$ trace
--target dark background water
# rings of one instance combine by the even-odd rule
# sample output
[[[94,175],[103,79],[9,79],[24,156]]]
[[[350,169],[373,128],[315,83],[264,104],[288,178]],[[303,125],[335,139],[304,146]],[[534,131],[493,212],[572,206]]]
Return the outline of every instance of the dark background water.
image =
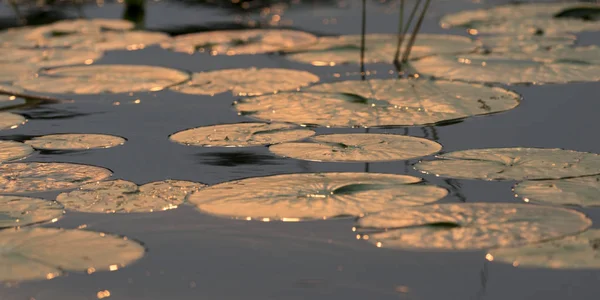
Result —
[[[0,287],[0,300],[95,299],[98,291],[109,290],[112,299],[177,300],[196,299],[404,299],[427,300],[450,299],[541,299],[545,300],[598,299],[600,271],[561,271],[515,268],[509,265],[486,262],[484,252],[415,252],[381,249],[355,238],[352,219],[295,223],[268,223],[237,221],[202,214],[187,205],[173,211],[134,215],[96,215],[70,212],[54,226],[73,228],[85,224],[91,230],[122,234],[145,243],[149,251],[144,259],[117,272],[101,272],[90,275],[74,273],[48,281],[28,282]],[[331,171],[364,171],[364,164],[316,163],[275,157],[264,147],[231,149],[187,147],[168,141],[168,134],[191,127],[250,120],[236,114],[231,105],[235,98],[226,93],[212,97],[163,92],[70,97],[75,102],[49,105],[16,111],[31,119],[26,125],[14,130],[0,132],[3,139],[63,132],[89,132],[121,135],[129,140],[124,146],[102,150],[56,154],[35,154],[24,161],[76,162],[106,167],[114,171],[113,177],[143,183],[170,178],[213,184],[241,178],[285,173]],[[415,127],[370,131],[413,135],[438,140],[449,151],[473,148],[518,146],[562,148],[600,153],[598,134],[600,103],[598,93],[600,83],[509,87],[524,96],[522,104],[514,110],[494,115],[470,118],[461,123],[440,127]],[[138,64],[164,66],[192,71],[255,67],[275,67],[307,70],[319,75],[324,83],[358,78],[359,66],[315,67],[288,61],[277,55],[217,57],[202,54],[188,55],[150,47],[140,51],[116,51],[107,53],[98,64]],[[187,28],[217,28],[246,26],[248,21],[267,22],[271,17],[206,3],[202,5],[182,2],[148,1],[145,25],[150,30],[180,31]],[[285,8],[281,17],[286,26],[323,35],[360,33],[360,1],[343,1],[317,1]],[[470,180],[447,180],[425,175],[427,181],[449,188],[452,192],[442,202],[520,202],[511,192],[512,182],[486,182]],[[443,30],[436,24],[443,14],[471,8],[488,7],[509,1],[434,0],[422,32],[465,34],[463,30]],[[368,1],[368,33],[393,33],[397,25],[396,2]],[[99,5],[83,5],[81,10],[86,17],[121,18],[124,6],[118,2]],[[423,176],[410,167],[416,161],[370,164],[370,171]],[[369,78],[389,78],[392,65],[367,66],[373,74]],[[11,10],[4,4],[0,9],[0,24],[15,25]],[[600,42],[600,33],[580,34],[578,44],[586,45]],[[583,209],[585,213],[600,225],[600,209]],[[317,129],[318,133],[343,132],[365,132],[361,129]],[[78,15],[77,9],[65,6],[58,17]],[[52,200],[56,193],[40,194]]]

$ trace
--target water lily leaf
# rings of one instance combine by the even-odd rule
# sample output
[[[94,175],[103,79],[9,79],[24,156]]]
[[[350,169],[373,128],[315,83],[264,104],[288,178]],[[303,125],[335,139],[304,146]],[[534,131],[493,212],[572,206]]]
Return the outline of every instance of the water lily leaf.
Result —
[[[133,29],[134,24],[126,20],[112,19],[78,19],[74,20],[64,20],[50,24],[36,27],[31,27],[29,31],[24,33],[21,39],[31,43],[34,42],[35,46],[48,48],[57,47],[71,47],[87,43],[91,39],[99,36],[106,32],[111,31],[121,32]]]
[[[479,40],[487,50],[493,53],[520,52],[531,52],[541,50],[546,50],[550,48],[558,46],[571,45],[575,43],[576,39],[575,35],[568,34],[564,34],[541,35],[499,35],[483,36],[479,37]]]
[[[295,221],[329,218],[343,216],[360,216],[364,214],[398,207],[420,205],[439,200],[447,195],[447,190],[436,186],[418,184],[422,178],[403,175],[368,173],[307,173],[305,174],[290,174],[265,177],[250,178],[214,185],[193,194],[187,200],[196,205],[199,210],[211,214],[249,220],[256,219],[264,221],[274,220]]]
[[[88,37],[87,40],[83,41],[75,46],[75,48],[84,48],[93,49],[97,51],[128,50],[139,50],[151,45],[156,45],[162,43],[168,42],[172,39],[169,35],[160,32],[138,31],[124,31],[120,32],[114,31],[109,31],[103,32],[95,36]]]
[[[25,118],[19,115],[11,113],[0,112],[0,130],[12,129],[16,128],[20,125],[24,124],[27,120]]]
[[[22,79],[26,79],[34,77],[34,76],[39,69],[39,67],[30,64],[16,63],[0,63],[0,82],[13,82]]]
[[[600,206],[600,176],[588,176],[585,177],[555,180],[529,181],[522,182],[515,186],[514,191],[518,197],[522,197],[527,202],[534,202],[543,204],[566,205],[576,205],[585,207],[592,206]]]
[[[25,99],[14,97],[16,96],[4,95],[0,94],[0,109],[1,109],[13,106],[21,105],[26,103]],[[0,85],[0,89],[2,89],[5,87],[2,85]]]
[[[74,188],[81,185],[105,179],[112,175],[111,171],[100,167],[85,165],[66,163],[52,163],[30,162],[28,163],[12,163],[0,165],[0,193],[6,194],[11,193],[20,193],[39,192]]]
[[[174,209],[183,203],[189,193],[197,191],[206,186],[203,184],[185,181],[169,180],[150,183],[143,185],[139,187],[134,183],[122,180],[114,180],[93,183],[81,186],[77,190],[60,194],[56,199],[68,210],[92,213],[144,213]]]
[[[592,223],[585,215],[574,210],[525,204],[483,203],[462,203],[460,204],[443,204],[401,208],[397,209],[384,211],[361,218],[358,222],[359,226],[363,228],[387,230],[362,236],[379,247],[409,249],[425,249],[468,250],[518,246],[553,239],[580,232],[588,228]]]
[[[0,64],[7,63],[13,63],[28,64],[36,66],[39,68],[78,64],[90,64],[95,60],[101,57],[104,53],[90,50],[66,49],[26,49],[4,48],[0,48]]]
[[[503,248],[495,249],[487,256],[489,260],[511,264],[516,267],[526,267],[558,269],[596,269],[600,268],[600,230],[588,230],[588,231],[572,236],[565,237],[561,239],[514,248]]]
[[[251,96],[275,93],[281,91],[287,91],[297,89],[319,81],[319,77],[309,72],[296,70],[267,68],[262,69],[251,68],[247,69],[233,69],[221,70],[197,73],[193,74],[191,81],[181,85],[171,88],[176,91],[188,94],[211,95],[231,91],[234,95],[243,96]]]
[[[230,30],[203,32],[176,36],[171,43],[163,43],[163,47],[179,52],[193,53],[197,51],[208,52],[212,55],[230,55],[255,54],[275,52],[300,48],[316,43],[317,39],[314,35],[301,31],[277,29],[249,29],[247,30]]]
[[[23,158],[28,156],[35,151],[28,145],[19,142],[9,141],[0,141],[0,163]]]
[[[22,80],[15,83],[16,86],[32,91],[50,93],[63,93],[86,94],[138,92],[143,91],[159,91],[165,88],[187,81],[190,77],[187,73],[173,69],[161,67],[136,65],[93,65],[89,66],[62,67],[45,70],[41,72],[39,77],[31,79]]]
[[[437,143],[426,139],[408,136],[388,134],[330,134],[328,135],[322,135],[311,138],[306,142],[294,142],[286,143],[270,146],[269,150],[277,155],[299,159],[315,161],[358,162],[405,160],[428,155],[435,153],[441,150],[442,146]]]
[[[30,228],[17,230],[6,230],[0,231],[0,248],[3,252],[0,256],[0,281],[15,281],[51,279],[68,272],[83,272],[92,273],[98,271],[115,271],[128,265],[143,257],[145,253],[144,247],[138,243],[126,238],[95,232],[80,230],[69,230],[50,228]]]
[[[267,145],[303,139],[311,136],[316,133],[312,130],[301,128],[291,124],[275,123],[270,124],[264,123],[238,123],[234,124],[228,124],[199,127],[178,132],[170,136],[170,140],[182,144],[190,146],[213,147],[243,147]]]
[[[488,114],[511,109],[519,104],[519,95],[504,89],[456,82],[421,80],[374,79],[366,81],[345,81],[312,86],[302,92],[286,93],[249,98],[236,102],[235,107],[241,114],[269,121],[316,125],[331,127],[364,127],[402,125],[417,125],[434,124],[442,121],[458,119],[476,115]]]
[[[424,173],[434,174],[438,176],[469,179],[498,180],[521,180],[554,179],[600,174],[600,155],[596,154],[569,150],[557,149],[525,148],[493,148],[489,149],[475,149],[452,152],[437,156],[441,160],[423,161],[415,165],[416,169]]]
[[[82,150],[102,148],[109,148],[122,145],[127,141],[124,138],[116,136],[101,134],[55,134],[51,135],[47,135],[34,138],[24,142],[36,149],[47,150]]]
[[[303,49],[295,49],[295,53],[285,56],[294,61],[320,66],[331,66],[336,64],[353,63],[360,64],[361,42],[361,35],[343,35],[345,36],[327,37],[322,37],[318,39],[318,43]],[[428,34],[419,34],[411,52],[411,58],[414,59],[437,54],[454,54],[471,52],[476,49],[477,45],[469,38],[460,36]],[[366,39],[365,58],[365,63],[392,63],[396,52],[397,36],[392,34],[369,34],[364,38]]]
[[[0,196],[0,228],[17,227],[25,226],[33,224],[51,221],[55,221],[63,215],[63,207],[56,202],[42,199],[17,196]]]

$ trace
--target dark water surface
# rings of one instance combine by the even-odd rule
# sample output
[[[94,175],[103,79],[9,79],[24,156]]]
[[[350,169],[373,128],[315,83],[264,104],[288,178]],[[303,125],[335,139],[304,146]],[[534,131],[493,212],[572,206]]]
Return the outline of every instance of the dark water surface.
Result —
[[[0,287],[0,300],[47,300],[96,299],[97,291],[110,290],[111,299],[178,300],[333,299],[395,299],[440,300],[487,299],[491,300],[526,299],[560,300],[569,299],[598,299],[600,292],[600,271],[558,271],[519,268],[485,261],[485,252],[413,252],[381,249],[355,238],[352,219],[295,223],[268,223],[237,221],[200,214],[187,205],[175,210],[151,214],[129,215],[101,215],[70,212],[54,226],[73,228],[85,224],[91,230],[122,234],[143,242],[149,250],[145,258],[117,272],[101,272],[90,275],[72,274],[54,279]],[[35,154],[24,161],[76,162],[106,167],[114,171],[114,177],[141,183],[172,178],[212,184],[248,177],[299,172],[339,171],[364,171],[364,164],[316,163],[275,157],[264,147],[234,149],[187,147],[168,141],[169,134],[191,127],[250,120],[236,114],[230,104],[236,99],[227,93],[212,97],[164,92],[71,97],[75,102],[50,105],[16,111],[31,119],[25,126],[1,133],[3,138],[67,132],[93,132],[119,135],[128,138],[126,145],[109,149],[83,152]],[[600,153],[599,125],[600,83],[509,87],[524,96],[522,104],[514,110],[494,115],[470,118],[461,123],[440,127],[414,127],[389,130],[375,129],[370,131],[406,134],[434,139],[443,144],[445,152],[473,148],[518,146],[563,148]],[[98,64],[124,63],[164,66],[192,71],[255,67],[277,67],[307,70],[319,75],[323,83],[358,78],[358,66],[317,67],[291,62],[275,55],[220,57],[198,54],[192,56],[151,47],[138,52],[117,51],[106,54]],[[149,1],[146,16],[146,29],[169,30],[192,26],[233,26],[251,18],[264,21],[268,19],[213,7]],[[355,34],[360,32],[360,1],[340,1],[333,4],[307,4],[283,11],[282,20],[294,22],[291,27],[319,34]],[[442,202],[519,202],[511,192],[512,182],[486,182],[470,180],[447,180],[425,175],[427,181],[449,188],[452,193]],[[434,0],[422,32],[465,34],[462,30],[444,31],[436,23],[444,13],[508,2],[502,1],[475,3],[464,0]],[[395,4],[368,1],[368,32],[395,32],[397,19]],[[102,6],[86,5],[82,10],[87,17],[121,18],[123,5],[107,3]],[[370,171],[423,176],[410,167],[416,161],[370,164]],[[372,78],[389,78],[390,65],[371,65]],[[600,42],[600,33],[581,34],[580,45]],[[600,225],[600,209],[583,209],[596,223]],[[341,132],[365,132],[361,129],[317,129],[318,133]],[[0,6],[0,17],[11,16],[8,6]],[[49,199],[57,193],[46,193]]]

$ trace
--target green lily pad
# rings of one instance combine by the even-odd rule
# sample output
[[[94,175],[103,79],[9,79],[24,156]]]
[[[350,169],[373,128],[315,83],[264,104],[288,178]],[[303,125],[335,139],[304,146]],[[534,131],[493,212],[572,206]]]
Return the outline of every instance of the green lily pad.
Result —
[[[420,205],[436,201],[446,196],[448,192],[444,189],[436,186],[418,184],[422,178],[403,175],[368,173],[307,173],[303,174],[290,174],[265,177],[250,178],[218,184],[192,194],[188,200],[200,210],[207,213],[227,217],[266,221],[274,220],[293,221],[324,219],[343,216],[360,216],[369,213],[398,207]]]
[[[522,180],[555,179],[600,174],[600,155],[596,154],[569,150],[557,149],[525,148],[493,148],[489,149],[475,149],[452,152],[437,156],[441,160],[423,161],[415,165],[416,169],[424,173],[433,174],[437,176],[470,179],[495,180]]]
[[[139,187],[134,183],[122,180],[113,180],[87,184],[80,187],[77,190],[60,194],[56,199],[68,210],[91,213],[145,213],[175,209],[184,202],[189,193],[197,191],[207,186],[203,184],[185,181],[169,180],[150,183],[143,185]]]
[[[588,176],[585,177],[555,180],[529,181],[522,182],[515,186],[514,191],[518,197],[523,198],[525,202],[532,202],[544,204],[565,205],[575,205],[584,207],[593,206],[600,206],[600,176]]]
[[[56,202],[42,199],[17,196],[4,196],[0,195],[0,228],[17,227],[25,226],[44,222],[55,221],[63,215],[63,207]]]
[[[302,49],[298,49],[293,53],[286,56],[289,59],[318,66],[332,66],[337,64],[352,63],[360,64],[361,44],[361,35],[344,35],[346,36],[326,37],[319,38],[317,44]],[[474,51],[478,46],[469,38],[460,36],[428,34],[419,34],[413,47],[411,53],[411,59],[415,59],[438,54],[451,54],[468,53]],[[392,63],[396,52],[397,36],[392,34],[369,34],[365,36],[365,63]]]
[[[28,64],[36,66],[40,68],[79,64],[91,64],[95,60],[101,57],[104,53],[96,51],[81,49],[63,49],[59,48],[55,49],[26,49],[4,48],[0,48],[0,64],[7,63],[11,63]]]
[[[269,147],[270,151],[280,156],[312,161],[355,162],[368,162],[402,160],[406,160],[429,155],[438,152],[442,149],[441,145],[437,143],[426,139],[408,136],[388,134],[360,134],[333,134],[316,136],[305,142],[292,142],[275,145]]]
[[[361,236],[379,247],[405,249],[471,250],[501,247],[511,247],[549,240],[580,232],[588,228],[593,223],[585,215],[573,210],[535,205],[521,204],[461,203],[463,204],[443,204],[401,208],[397,209],[384,211],[359,219],[358,225],[363,229],[381,230]]]
[[[6,162],[8,161],[21,159],[26,157],[35,151],[28,145],[23,143],[11,141],[0,141],[0,163]]]
[[[235,95],[240,96],[252,96],[276,93],[280,91],[284,91],[295,90],[319,81],[319,77],[311,73],[304,71],[285,69],[263,68],[265,69],[248,68],[250,69],[230,69],[196,73],[192,74],[192,79],[187,83],[171,88],[171,89],[181,93],[201,95],[213,95],[230,91]]]
[[[85,184],[106,179],[112,175],[111,171],[100,167],[85,165],[66,163],[54,163],[30,162],[28,163],[16,163],[0,164],[0,193],[5,194],[40,192],[69,189]]]
[[[170,136],[170,140],[182,144],[190,146],[213,147],[245,147],[267,145],[303,139],[315,135],[314,131],[289,124],[277,123],[268,124],[266,123],[238,123],[234,124],[228,124],[199,127],[178,132]]]
[[[182,83],[189,79],[189,74],[178,70],[161,67],[136,65],[93,65],[91,66],[60,67],[42,71],[37,78],[22,80],[15,83],[15,85],[24,89],[37,92],[54,93],[91,94],[110,93],[119,93],[149,91],[159,91],[174,85]]]
[[[499,35],[483,36],[479,37],[479,40],[487,50],[493,53],[503,53],[522,52],[529,53],[535,51],[543,51],[558,46],[571,45],[575,43],[576,39],[576,35],[566,34],[555,34],[551,35]]]
[[[26,119],[20,115],[15,114],[11,113],[0,112],[0,130],[13,129],[18,127],[26,122]]]
[[[32,229],[8,230],[0,231],[0,247],[2,251],[0,257],[0,281],[15,281],[51,279],[69,272],[85,272],[89,274],[99,271],[115,271],[137,261],[145,255],[145,250],[143,246],[126,238],[102,233],[80,230],[69,230],[50,228],[30,228]]]
[[[54,134],[52,135],[47,135],[34,138],[24,142],[27,144],[36,149],[47,150],[82,150],[104,148],[109,148],[122,145],[127,141],[124,138],[116,136],[101,134]]]
[[[203,32],[176,36],[171,43],[163,43],[163,47],[179,52],[192,53],[199,51],[202,52],[207,52],[213,55],[233,55],[266,53],[284,51],[308,46],[317,42],[317,38],[312,34],[300,31],[279,29],[249,29],[245,30],[230,30]]]
[[[248,98],[235,103],[235,107],[240,114],[268,121],[294,123],[304,125],[315,125],[331,127],[346,127],[403,126],[433,124],[444,121],[459,119],[476,115],[490,114],[511,109],[519,104],[520,96],[504,89],[464,83],[427,80],[374,79],[366,81],[346,81],[314,85],[301,92],[285,93]]]
[[[565,237],[561,239],[514,248],[503,248],[495,249],[488,254],[488,259],[496,262],[509,263],[516,267],[533,268],[568,269],[596,269],[600,268],[600,230],[588,230],[588,231],[572,236]]]

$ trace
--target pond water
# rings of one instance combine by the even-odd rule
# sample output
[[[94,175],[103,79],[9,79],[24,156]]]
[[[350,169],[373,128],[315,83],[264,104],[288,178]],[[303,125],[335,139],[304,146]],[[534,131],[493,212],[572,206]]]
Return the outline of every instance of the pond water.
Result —
[[[149,252],[143,259],[117,272],[100,272],[89,275],[72,273],[52,280],[6,284],[0,288],[0,300],[96,299],[99,291],[109,290],[111,299],[382,299],[516,299],[595,299],[600,291],[600,272],[591,270],[573,271],[521,268],[486,261],[486,251],[454,252],[405,251],[379,248],[355,238],[353,219],[293,223],[240,221],[200,214],[192,206],[182,206],[178,209],[159,213],[134,215],[69,213],[51,227],[76,228],[85,224],[89,230],[121,234],[144,243]],[[519,202],[510,189],[515,182],[489,182],[439,178],[417,172],[411,166],[418,160],[378,163],[321,163],[279,158],[270,153],[266,147],[232,148],[211,148],[189,147],[171,142],[167,137],[174,132],[193,127],[251,120],[237,114],[231,104],[236,99],[227,92],[213,97],[167,92],[82,96],[68,96],[73,102],[39,106],[14,111],[29,118],[27,125],[0,133],[0,138],[18,140],[25,137],[57,133],[82,132],[112,134],[128,138],[126,145],[108,149],[79,152],[42,152],[29,157],[23,161],[70,162],[107,167],[114,172],[113,177],[141,183],[171,178],[213,184],[249,177],[302,172],[347,171],[364,171],[422,176],[427,181],[447,188],[452,192],[441,202]],[[443,145],[443,152],[475,148],[524,146],[569,149],[600,154],[600,141],[597,134],[600,83],[575,83],[571,84],[532,86],[518,85],[508,87],[524,96],[521,105],[510,111],[488,116],[472,117],[453,125],[386,129],[371,129],[371,133],[394,133],[429,138]],[[138,51],[111,51],[98,60],[97,64],[139,64],[170,67],[195,72],[229,68],[272,67],[306,70],[318,75],[323,83],[349,79],[360,79],[358,65],[318,67],[292,62],[276,55],[230,56],[191,55],[168,51],[154,46]],[[267,21],[271,17],[182,2],[149,1],[145,21],[146,30],[174,31],[187,27],[212,27],[241,26],[250,20]],[[289,27],[321,35],[360,34],[361,1],[349,1],[317,1],[284,9],[280,22]],[[421,30],[425,33],[450,33],[467,35],[462,29],[444,30],[437,25],[442,14],[473,8],[489,7],[511,1],[491,1],[435,0]],[[395,33],[398,9],[393,1],[367,1],[367,30],[371,33]],[[101,5],[83,5],[82,10],[86,17],[121,18],[123,4],[105,3]],[[391,64],[367,65],[371,78],[390,78]],[[578,36],[580,45],[600,44],[600,33],[585,33]],[[359,133],[365,129],[338,129],[316,128],[317,133]],[[600,208],[580,209],[600,225]],[[0,8],[0,17],[9,18],[12,10],[4,4]],[[51,200],[57,193],[38,194]],[[74,16],[77,10],[67,11]]]

